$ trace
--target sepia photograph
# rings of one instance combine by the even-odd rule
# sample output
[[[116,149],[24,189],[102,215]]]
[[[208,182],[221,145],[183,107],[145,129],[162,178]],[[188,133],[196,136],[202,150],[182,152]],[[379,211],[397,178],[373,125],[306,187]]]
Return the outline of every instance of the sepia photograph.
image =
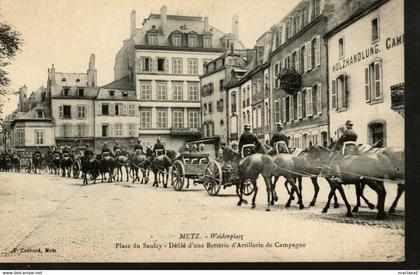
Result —
[[[406,261],[405,194],[405,65],[404,0],[197,0],[121,0],[0,0],[0,263],[249,263],[402,262]]]

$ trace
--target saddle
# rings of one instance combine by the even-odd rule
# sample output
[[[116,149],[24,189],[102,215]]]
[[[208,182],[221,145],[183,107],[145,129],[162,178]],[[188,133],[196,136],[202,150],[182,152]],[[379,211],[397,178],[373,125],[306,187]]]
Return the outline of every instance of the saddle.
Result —
[[[254,144],[245,144],[247,145],[243,145],[241,152],[241,157],[244,158],[248,156],[256,153],[256,149]]]
[[[341,154],[345,156],[350,155],[355,155],[359,154],[358,146],[356,142],[350,141],[346,141],[348,142],[344,142],[343,145],[342,149]]]
[[[162,149],[156,149],[155,152],[156,157],[157,156],[164,155],[164,150]]]
[[[279,141],[274,144],[274,147],[278,155],[279,154],[283,153],[286,154],[290,154],[289,150],[288,149],[287,144],[283,141]]]

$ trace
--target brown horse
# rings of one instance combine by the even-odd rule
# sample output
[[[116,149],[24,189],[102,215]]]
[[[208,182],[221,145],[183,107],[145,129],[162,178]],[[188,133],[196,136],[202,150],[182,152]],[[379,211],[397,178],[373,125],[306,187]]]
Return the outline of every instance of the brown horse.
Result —
[[[152,186],[154,186],[158,187],[161,178],[162,176],[162,181],[164,189],[165,188],[167,188],[167,185],[169,177],[169,169],[171,166],[178,153],[176,151],[172,150],[166,150],[166,154],[165,155],[161,155],[154,157],[151,158],[151,166],[154,173],[154,182]]]
[[[322,163],[331,162],[338,166],[342,175],[343,184],[356,184],[365,184],[372,188],[378,195],[378,201],[377,206],[378,212],[377,219],[383,219],[387,216],[384,211],[384,204],[386,195],[386,191],[384,187],[384,180],[389,179],[393,180],[397,179],[399,168],[394,167],[390,159],[385,154],[376,152],[365,152],[355,155],[347,155],[345,156],[338,153],[331,155],[331,151],[328,149],[318,145],[315,145],[307,149],[307,154],[313,159],[318,159]],[[330,204],[331,198],[336,188],[342,188],[340,183],[335,184],[331,183],[331,176],[337,172],[327,166],[327,174],[325,176],[330,183],[331,189],[327,203],[323,210],[323,214],[327,212]],[[340,191],[347,208],[347,216],[351,216],[350,207],[344,193]],[[360,194],[360,189],[356,188],[359,196]]]
[[[261,173],[266,185],[267,197],[267,204],[266,211],[270,211],[270,205],[274,205],[274,198],[273,198],[271,178],[281,175],[282,171],[277,166],[274,159],[267,155],[263,154],[261,150],[256,153],[241,159],[239,153],[227,146],[226,146],[223,153],[223,158],[227,161],[237,160],[238,164],[238,170],[239,178],[237,188],[239,188],[239,198],[238,207],[242,204],[243,189],[246,181],[252,184],[254,188],[254,194],[252,201],[251,208],[256,208],[255,200],[258,192],[257,179]],[[298,195],[300,208],[301,209],[305,208],[302,202],[301,195],[295,184],[293,177],[287,177],[289,180],[292,187]]]
[[[147,148],[146,153],[145,155],[141,150],[137,149],[130,157],[130,169],[132,173],[132,176],[130,172],[130,176],[131,175],[133,180],[132,182],[133,184],[136,180],[140,181],[140,184],[147,184],[149,180],[149,172],[150,164],[149,159],[152,154],[152,150],[149,148]],[[139,174],[139,170],[141,171],[142,175],[141,182],[140,179]]]
[[[123,166],[126,174],[126,180],[128,183],[129,179],[129,172],[128,170],[130,165],[129,163],[129,159],[127,155],[127,152],[123,152],[120,150],[116,150],[115,155],[115,157],[116,181],[123,181]]]

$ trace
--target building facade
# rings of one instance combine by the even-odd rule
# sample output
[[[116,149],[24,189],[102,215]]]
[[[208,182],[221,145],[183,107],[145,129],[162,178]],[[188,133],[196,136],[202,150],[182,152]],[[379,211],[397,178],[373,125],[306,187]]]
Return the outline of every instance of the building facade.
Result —
[[[338,138],[346,120],[351,119],[354,123],[354,129],[358,135],[358,143],[374,144],[378,147],[393,146],[399,146],[404,147],[404,117],[399,113],[393,110],[392,90],[398,86],[400,91],[404,92],[404,6],[402,1],[394,0],[388,1],[371,1],[370,5],[365,5],[341,24],[329,31],[326,36],[328,43],[329,63],[330,129],[333,138]]]
[[[281,122],[284,126],[284,132],[289,138],[289,148],[305,148],[312,144],[320,144],[325,146],[329,145],[328,123],[327,60],[327,48],[321,39],[327,30],[328,17],[334,10],[334,1],[309,0],[311,1],[302,1],[284,18],[272,28],[273,36],[273,46],[271,54],[271,63],[270,68],[272,72],[271,76],[272,96],[272,131],[275,131],[275,123]],[[302,84],[300,89],[293,94],[289,94],[281,88],[280,75],[284,69],[293,69],[301,75]],[[328,3],[328,9],[325,8]]]
[[[94,143],[95,126],[94,113],[94,101],[98,92],[96,80],[95,57],[92,53],[90,59],[88,73],[61,73],[55,71],[54,65],[49,69],[48,84],[48,90],[51,100],[51,113],[55,127],[54,134],[57,147],[61,147],[65,145],[72,146],[77,146],[81,143],[88,143],[93,149]]]

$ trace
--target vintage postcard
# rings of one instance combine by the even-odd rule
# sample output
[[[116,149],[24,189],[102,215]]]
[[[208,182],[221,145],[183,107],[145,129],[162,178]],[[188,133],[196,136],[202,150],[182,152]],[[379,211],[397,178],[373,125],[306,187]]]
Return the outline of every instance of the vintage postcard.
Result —
[[[108,1],[1,0],[0,16],[0,263],[59,263],[132,262],[136,263],[245,262],[403,262],[405,258],[405,141],[404,0],[244,0],[152,1],[140,0]]]

